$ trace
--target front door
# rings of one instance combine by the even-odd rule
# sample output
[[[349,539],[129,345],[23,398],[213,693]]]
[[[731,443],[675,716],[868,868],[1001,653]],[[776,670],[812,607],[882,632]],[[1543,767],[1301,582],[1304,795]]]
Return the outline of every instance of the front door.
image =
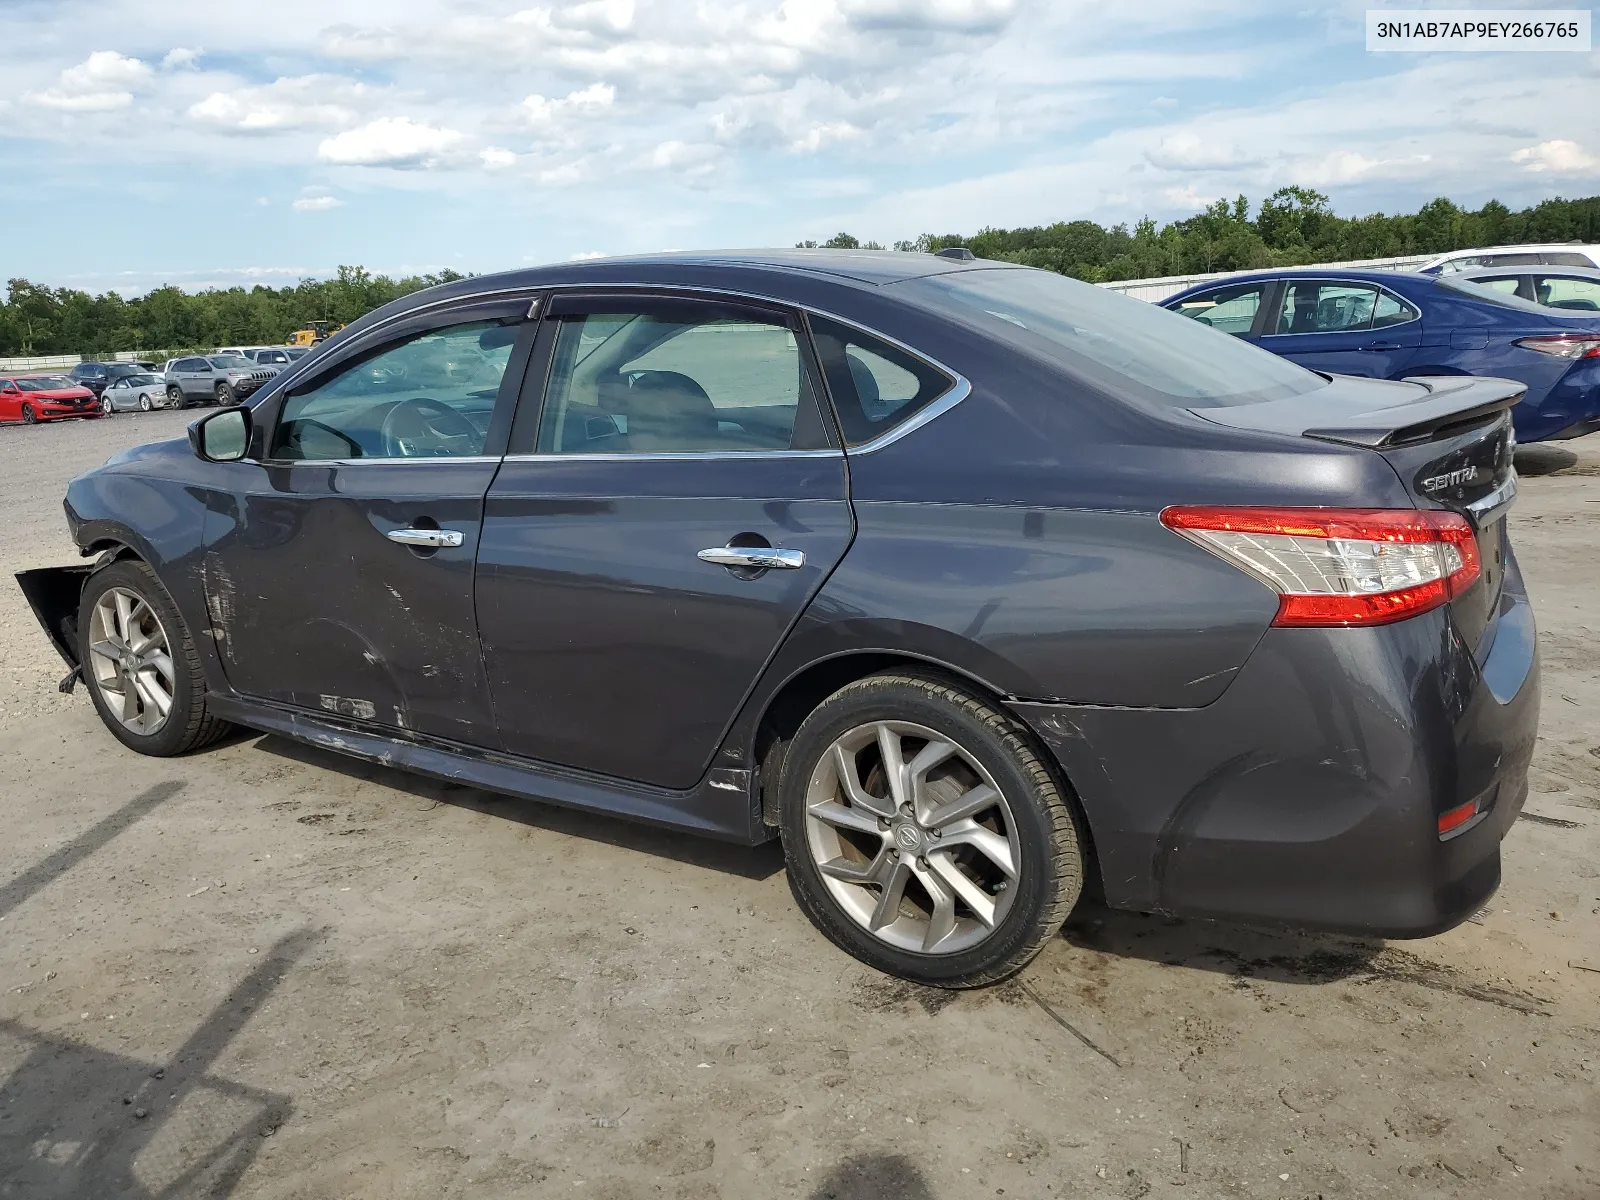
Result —
[[[854,535],[843,457],[823,416],[808,347],[793,318],[783,311],[744,304],[614,295],[558,297],[542,330],[530,378],[549,378],[543,401],[519,413],[510,453],[487,497],[477,579],[478,617],[502,743],[513,754],[678,790],[698,782],[746,694]]]
[[[1367,283],[1291,278],[1283,282],[1276,312],[1270,315],[1258,343],[1277,354],[1321,372],[1376,378],[1399,378],[1421,343],[1422,323],[1417,310],[1397,294]]]
[[[239,483],[230,501],[208,512],[204,572],[209,615],[230,684],[244,694],[366,722],[472,744],[494,744],[494,728],[474,617],[473,568],[481,526],[483,498],[498,465],[519,380],[508,370],[516,345],[529,303],[525,298],[510,304],[483,304],[420,321],[367,344],[356,343],[334,363],[256,409],[262,440],[260,461],[238,464]]]

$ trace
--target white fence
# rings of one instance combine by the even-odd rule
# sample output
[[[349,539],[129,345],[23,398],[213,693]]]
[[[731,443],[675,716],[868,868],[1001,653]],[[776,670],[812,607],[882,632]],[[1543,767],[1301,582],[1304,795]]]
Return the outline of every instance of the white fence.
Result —
[[[1244,272],[1220,272],[1216,273],[1151,278],[1103,283],[1099,286],[1151,302],[1157,302],[1195,285],[1209,281],[1224,279]],[[1407,271],[1422,266],[1436,255],[1421,255],[1330,263],[1306,264],[1307,267]]]
[[[0,371],[34,372],[41,371],[69,369],[82,361],[80,354],[51,356],[0,358]]]

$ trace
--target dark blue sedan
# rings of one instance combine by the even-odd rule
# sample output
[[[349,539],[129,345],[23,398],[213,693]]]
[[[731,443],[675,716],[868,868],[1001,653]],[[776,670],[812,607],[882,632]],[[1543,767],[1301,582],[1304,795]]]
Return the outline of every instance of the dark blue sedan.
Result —
[[[1516,435],[1523,442],[1580,437],[1600,428],[1600,315],[1554,309],[1514,295],[1496,293],[1453,277],[1382,271],[1307,269],[1246,274],[1186,290],[1161,302],[1164,307],[1255,343],[1318,372],[1387,379],[1449,375],[1493,376],[1517,380],[1528,386],[1525,398],[1512,410]]]

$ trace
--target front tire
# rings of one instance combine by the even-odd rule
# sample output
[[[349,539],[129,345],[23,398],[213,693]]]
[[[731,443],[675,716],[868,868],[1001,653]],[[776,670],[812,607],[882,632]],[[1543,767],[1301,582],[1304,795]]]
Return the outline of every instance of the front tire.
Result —
[[[1063,790],[1025,726],[973,692],[933,676],[889,674],[870,677],[843,687],[808,716],[785,752],[780,788],[781,828],[791,889],[808,917],[830,940],[872,967],[919,983],[946,988],[969,988],[997,982],[1022,969],[1061,928],[1083,889],[1084,840]]]
[[[129,748],[146,755],[164,757],[182,754],[213,742],[228,732],[230,724],[208,714],[199,655],[184,620],[152,569],[138,560],[121,560],[95,572],[86,583],[79,605],[79,652],[82,671],[98,714],[110,732]]]
[[[21,414],[22,420],[25,424],[32,425],[36,424],[38,420],[37,414],[31,405],[24,403],[21,409]]]
[[[152,411],[153,405],[148,393],[140,395],[139,404],[140,411],[145,412]]]
[[[217,384],[215,391],[216,402],[219,407],[236,405],[237,401],[234,389],[226,382]]]

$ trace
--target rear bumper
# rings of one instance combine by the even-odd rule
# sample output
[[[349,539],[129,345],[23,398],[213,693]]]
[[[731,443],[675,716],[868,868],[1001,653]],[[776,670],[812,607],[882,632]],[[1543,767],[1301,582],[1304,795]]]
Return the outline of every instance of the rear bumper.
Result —
[[[1463,645],[1445,609],[1375,630],[1271,629],[1226,692],[1205,709],[1142,710],[1023,704],[1015,708],[1053,751],[1082,799],[1110,905],[1179,915],[1277,923],[1387,937],[1429,936],[1461,922],[1493,894],[1500,879],[1499,845],[1524,803],[1538,720],[1539,673],[1532,614],[1514,559],[1509,558],[1497,629],[1480,641],[1481,662]],[[1439,839],[1438,815],[1480,797],[1489,814],[1455,837]]]

